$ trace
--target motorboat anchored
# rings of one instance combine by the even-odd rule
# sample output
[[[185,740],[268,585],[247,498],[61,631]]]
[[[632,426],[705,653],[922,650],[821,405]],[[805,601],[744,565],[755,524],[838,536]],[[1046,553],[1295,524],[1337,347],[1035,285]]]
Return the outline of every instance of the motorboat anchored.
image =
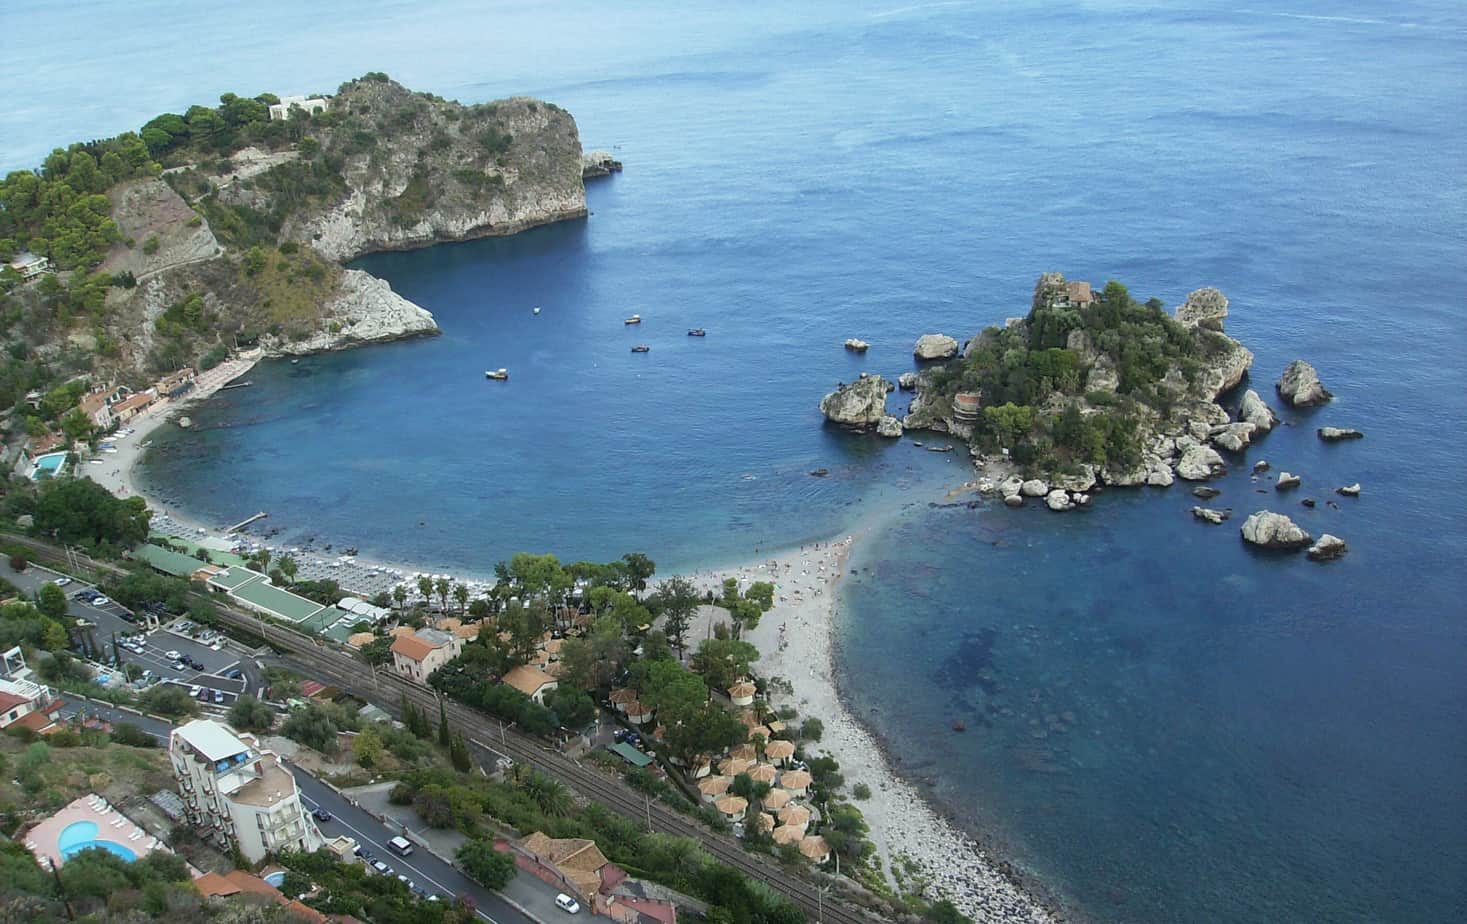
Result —
[[[624,319],[624,324],[629,325],[640,324],[642,320],[641,316],[638,314],[634,314],[628,318]]]
[[[509,376],[507,369],[501,368],[499,369],[485,372],[486,379],[503,381],[508,380]]]
[[[650,352],[650,346],[645,344],[639,344],[631,348],[631,352],[636,353],[645,353]]]
[[[701,328],[688,329],[688,336],[695,337],[705,337],[706,333],[705,329]]]

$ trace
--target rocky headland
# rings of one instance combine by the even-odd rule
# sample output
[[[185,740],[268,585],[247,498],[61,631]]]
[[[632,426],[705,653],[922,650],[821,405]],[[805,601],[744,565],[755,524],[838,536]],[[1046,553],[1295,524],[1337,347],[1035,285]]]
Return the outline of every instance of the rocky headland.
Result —
[[[45,203],[45,190],[21,188],[51,182],[66,196],[89,192],[91,213],[65,241],[43,206],[13,219],[12,240],[50,256],[57,273],[38,284],[9,287],[4,296],[24,314],[38,313],[58,297],[86,305],[85,324],[25,327],[26,347],[43,356],[64,348],[88,351],[93,378],[140,385],[204,356],[259,346],[265,355],[296,355],[437,333],[432,314],[392,291],[386,282],[341,264],[365,254],[523,231],[529,227],[586,216],[584,177],[604,175],[622,167],[607,151],[583,157],[575,120],[555,104],[522,97],[469,106],[411,90],[376,73],[344,83],[319,112],[293,110],[289,120],[269,117],[270,94],[247,100],[225,93],[218,108],[193,106],[186,115],[163,114],[136,132],[56,152],[42,179],[7,177],[7,196]]]

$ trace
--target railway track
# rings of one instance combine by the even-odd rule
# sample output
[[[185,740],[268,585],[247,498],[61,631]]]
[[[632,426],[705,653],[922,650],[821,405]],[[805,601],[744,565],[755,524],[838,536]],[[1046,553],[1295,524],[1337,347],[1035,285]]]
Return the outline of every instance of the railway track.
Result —
[[[497,719],[452,700],[441,700],[449,721],[465,732],[465,740],[490,762],[501,754],[562,781],[583,796],[659,832],[694,839],[715,859],[758,881],[796,904],[813,920],[835,924],[872,924],[878,918],[831,895],[820,887],[763,855],[748,853],[734,838],[710,830],[672,809],[630,789],[625,783],[587,768],[537,739],[501,725]],[[381,672],[319,638],[278,627],[251,614],[221,605],[212,595],[220,620],[261,638],[314,673],[316,677],[396,714],[403,696],[432,715],[441,703],[434,691],[388,672]],[[64,565],[75,564],[65,552],[27,537],[6,534],[6,539],[29,547],[41,558]],[[101,573],[126,574],[115,565],[78,556],[81,564]]]

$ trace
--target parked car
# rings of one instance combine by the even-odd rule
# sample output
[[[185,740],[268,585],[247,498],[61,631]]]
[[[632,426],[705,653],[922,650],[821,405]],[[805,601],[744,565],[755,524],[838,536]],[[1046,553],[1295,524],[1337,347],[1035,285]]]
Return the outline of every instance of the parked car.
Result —
[[[183,660],[189,667],[197,671],[201,671],[204,669],[204,665],[199,661],[189,656],[185,656]]]
[[[69,577],[64,576],[53,579],[52,583],[59,587],[64,587],[72,583],[72,579]]]
[[[176,650],[169,650],[165,653],[165,657],[171,661],[177,661],[181,660],[182,656],[180,652]]]
[[[212,690],[201,688],[196,695],[199,700],[203,702],[208,702],[211,697]]]
[[[314,819],[320,822],[327,822],[332,820],[332,816],[328,811],[320,807],[318,807],[311,812]]]
[[[215,704],[224,704],[224,693],[217,689],[213,691],[213,700]]]
[[[577,914],[580,910],[580,904],[573,898],[566,893],[561,893],[556,896],[555,901],[556,906],[562,910],[572,914]]]
[[[373,860],[371,863],[371,868],[381,875],[390,875],[392,871],[391,867],[381,860]]]
[[[88,601],[93,607],[102,607],[110,604],[111,602],[109,598],[99,594]]]

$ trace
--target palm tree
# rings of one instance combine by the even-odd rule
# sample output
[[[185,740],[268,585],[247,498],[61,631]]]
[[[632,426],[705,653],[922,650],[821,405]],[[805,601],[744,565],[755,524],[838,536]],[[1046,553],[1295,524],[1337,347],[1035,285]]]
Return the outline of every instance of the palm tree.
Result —
[[[290,583],[294,583],[298,570],[298,565],[291,556],[287,555],[280,558],[277,563],[279,570],[283,573]]]
[[[460,607],[460,616],[461,618],[466,614],[467,606],[470,595],[467,585],[461,583],[454,585],[453,594]]]
[[[526,777],[521,785],[524,790],[546,815],[555,816],[562,816],[568,813],[571,803],[569,792],[565,786],[558,781],[543,774],[533,772]]]
[[[430,602],[432,597],[433,589],[433,582],[431,578],[427,576],[422,576],[418,578],[417,586],[420,593],[423,597],[425,602]]]
[[[435,587],[441,601],[441,610],[447,611],[447,599],[450,591],[451,583],[449,579],[445,577],[439,577],[436,582]]]
[[[398,610],[402,609],[406,601],[408,594],[406,588],[399,584],[392,589],[392,596]]]

